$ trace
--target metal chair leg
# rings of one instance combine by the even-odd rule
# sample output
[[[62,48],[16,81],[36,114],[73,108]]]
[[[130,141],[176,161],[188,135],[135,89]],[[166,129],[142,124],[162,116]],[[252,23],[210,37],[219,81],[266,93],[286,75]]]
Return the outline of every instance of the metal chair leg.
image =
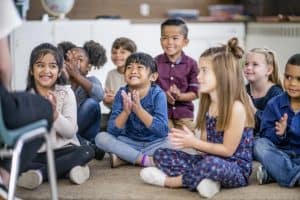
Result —
[[[17,179],[19,170],[19,166],[21,151],[23,147],[24,142],[22,141],[24,140],[21,140],[17,142],[13,152],[12,161],[11,165],[12,165],[10,174],[10,178],[8,194],[8,200],[14,200],[16,187]]]
[[[48,172],[48,177],[50,184],[51,190],[51,194],[52,200],[58,200],[57,189],[56,174],[55,169],[55,165],[53,155],[53,151],[51,145],[50,135],[46,134],[44,136],[46,142],[47,154]]]
[[[47,132],[46,128],[39,128],[21,136],[16,143],[13,152],[12,162],[11,173],[10,181],[9,185],[8,200],[14,200],[17,181],[17,179],[19,171],[19,165],[21,153],[24,143],[31,140],[39,137],[43,137],[45,141],[47,149],[48,174],[51,188],[51,192],[52,200],[58,200],[57,193],[56,175],[55,170],[54,163],[53,150],[52,150],[50,137]]]

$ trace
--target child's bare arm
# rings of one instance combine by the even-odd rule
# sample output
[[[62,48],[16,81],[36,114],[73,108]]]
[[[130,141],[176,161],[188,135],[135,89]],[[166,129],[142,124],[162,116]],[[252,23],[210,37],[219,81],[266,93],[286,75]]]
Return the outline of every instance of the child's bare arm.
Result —
[[[204,141],[202,140],[198,140],[194,143],[193,144],[193,149],[194,148],[200,151],[220,156],[225,157],[229,157],[233,155],[237,148],[240,143],[244,127],[245,127],[246,121],[246,112],[244,106],[241,102],[235,102],[233,108],[231,119],[228,127],[224,132],[224,139],[222,144],[213,143]]]

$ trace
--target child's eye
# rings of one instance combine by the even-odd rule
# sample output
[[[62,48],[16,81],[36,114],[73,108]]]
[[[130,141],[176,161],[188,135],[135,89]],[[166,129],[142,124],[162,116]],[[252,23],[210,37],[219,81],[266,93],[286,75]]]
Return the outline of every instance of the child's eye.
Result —
[[[287,80],[292,80],[292,77],[289,75],[284,75]]]
[[[57,68],[59,67],[55,64],[53,64],[49,66],[53,69]]]
[[[35,65],[39,68],[43,68],[45,66],[41,63],[39,63]]]

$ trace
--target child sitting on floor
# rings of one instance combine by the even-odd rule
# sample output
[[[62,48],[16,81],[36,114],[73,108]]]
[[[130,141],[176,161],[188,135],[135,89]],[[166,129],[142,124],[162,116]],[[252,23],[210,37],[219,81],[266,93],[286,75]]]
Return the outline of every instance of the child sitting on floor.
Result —
[[[243,82],[242,68],[239,63],[244,51],[238,45],[238,40],[235,38],[229,40],[228,44],[221,47],[213,47],[206,50],[200,57],[198,80],[201,86],[199,90],[200,96],[200,100],[199,111],[197,121],[197,126],[201,131],[201,139],[196,138],[193,132],[184,125],[183,130],[179,129],[173,128],[169,134],[169,138],[174,147],[179,149],[188,148],[193,148],[199,151],[203,152],[203,154],[192,155],[179,150],[163,149],[161,148],[155,151],[153,157],[156,167],[151,167],[143,169],[140,174],[143,181],[150,184],[172,188],[187,187],[191,190],[197,190],[201,196],[210,198],[219,192],[221,186],[228,188],[240,187],[248,184],[249,179],[252,169],[252,157],[254,116]]]
[[[154,83],[158,77],[157,68],[154,60],[150,55],[143,53],[133,53],[127,58],[124,77],[127,84],[125,87],[121,87],[117,93],[112,108],[112,112],[108,124],[107,132],[102,132],[97,135],[95,141],[97,146],[105,151],[110,153],[111,157],[111,166],[116,167],[127,162],[143,166],[149,166],[153,165],[152,159],[152,155],[155,150],[160,147],[171,147],[167,139],[168,128],[167,105],[166,97],[161,88]]]

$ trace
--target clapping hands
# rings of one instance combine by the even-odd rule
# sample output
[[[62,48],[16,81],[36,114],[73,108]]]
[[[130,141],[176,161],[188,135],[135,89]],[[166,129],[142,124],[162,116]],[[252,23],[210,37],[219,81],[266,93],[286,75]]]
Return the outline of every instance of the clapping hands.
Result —
[[[56,97],[53,91],[48,91],[47,95],[45,96],[47,100],[49,100],[52,106],[53,114],[53,118],[55,121],[58,116],[58,112],[56,108],[57,102]]]
[[[171,85],[169,89],[166,93],[168,103],[171,103],[169,104],[174,105],[176,100],[178,100],[180,97],[181,92],[180,91],[176,85],[174,84],[172,85]]]
[[[121,94],[123,98],[123,107],[124,113],[125,111],[128,115],[132,112],[136,112],[135,113],[140,109],[142,108],[141,104],[140,103],[140,96],[138,91],[137,90],[133,90],[132,92],[127,93],[123,90],[121,93]]]
[[[192,131],[191,131],[185,126],[183,126],[183,130],[174,128],[173,127],[168,135],[168,137],[172,145],[177,149],[190,148],[194,148],[195,141],[197,140],[197,139]]]

